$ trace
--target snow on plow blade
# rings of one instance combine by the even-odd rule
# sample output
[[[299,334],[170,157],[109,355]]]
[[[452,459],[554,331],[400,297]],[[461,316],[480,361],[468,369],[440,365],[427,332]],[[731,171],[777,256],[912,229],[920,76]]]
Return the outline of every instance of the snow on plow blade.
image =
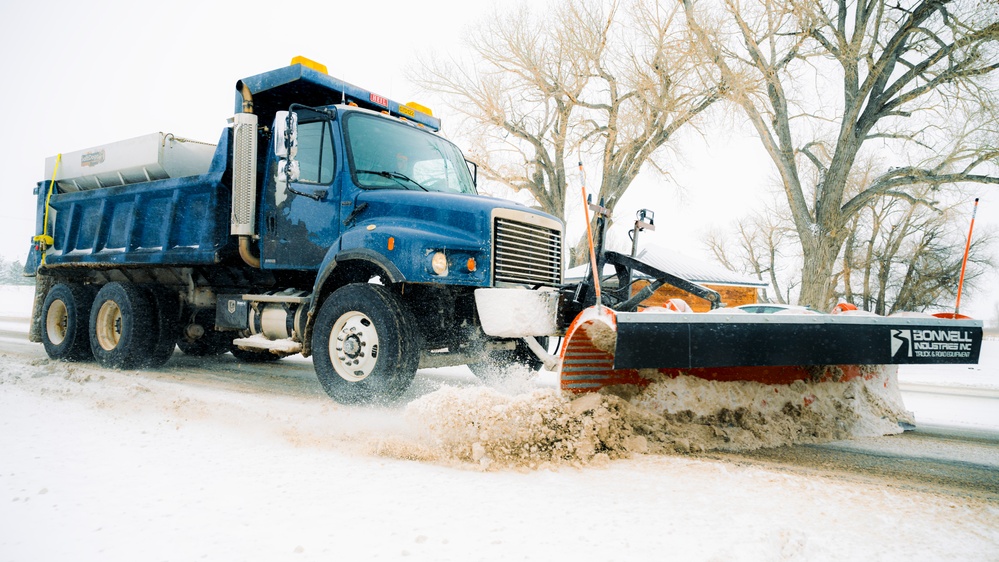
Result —
[[[561,359],[560,383],[563,390],[583,392],[620,384],[647,385],[651,382],[639,370],[652,369],[670,377],[684,374],[717,381],[753,381],[765,384],[789,384],[799,380],[826,381],[846,381],[872,372],[871,365],[911,364],[977,364],[982,342],[982,321],[941,319],[930,317],[884,317],[841,315],[766,315],[727,313],[614,312],[607,308],[590,307],[579,314],[568,329]]]

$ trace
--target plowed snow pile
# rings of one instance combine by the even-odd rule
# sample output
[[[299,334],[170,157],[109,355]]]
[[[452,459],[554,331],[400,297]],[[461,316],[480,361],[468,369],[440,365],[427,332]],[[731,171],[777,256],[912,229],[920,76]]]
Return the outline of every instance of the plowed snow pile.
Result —
[[[749,382],[721,383],[691,377],[663,378],[642,389],[628,387],[609,392],[567,396],[554,389],[539,389],[511,396],[487,387],[460,388],[444,387],[409,403],[404,414],[418,436],[381,441],[378,452],[389,456],[440,462],[474,463],[483,468],[516,467],[530,468],[597,463],[638,453],[697,452],[715,450],[742,450],[902,432],[898,422],[912,423],[912,415],[904,409],[897,387],[896,368],[873,372],[870,380],[857,379],[847,383],[797,383],[783,387]]]

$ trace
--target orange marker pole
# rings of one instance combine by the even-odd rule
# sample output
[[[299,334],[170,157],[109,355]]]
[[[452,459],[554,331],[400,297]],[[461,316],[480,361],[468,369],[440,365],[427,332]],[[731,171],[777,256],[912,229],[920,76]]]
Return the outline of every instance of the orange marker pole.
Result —
[[[963,258],[957,294],[955,309],[955,316],[959,313],[960,304],[967,261],[969,256],[972,234],[975,219],[979,202],[979,198],[976,198],[974,202],[974,208],[969,229],[969,233],[967,238],[966,247]]]
[[[586,224],[587,237],[589,249],[591,268],[594,284],[596,304],[598,311],[602,303],[600,286],[599,281],[599,273],[597,270],[597,264],[592,233],[590,225],[589,205],[585,186],[585,173],[583,164],[580,160],[578,164],[579,168],[581,183],[581,189],[583,200],[583,206]]]

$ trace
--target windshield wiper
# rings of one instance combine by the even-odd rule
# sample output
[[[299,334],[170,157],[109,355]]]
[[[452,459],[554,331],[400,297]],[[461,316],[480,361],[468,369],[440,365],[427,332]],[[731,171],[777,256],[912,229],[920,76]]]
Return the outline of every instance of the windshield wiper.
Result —
[[[356,173],[364,173],[376,175],[394,180],[401,185],[408,188],[401,180],[403,180],[412,184],[425,191],[429,192],[430,190],[406,175],[399,172],[396,172],[384,170],[357,170]]]

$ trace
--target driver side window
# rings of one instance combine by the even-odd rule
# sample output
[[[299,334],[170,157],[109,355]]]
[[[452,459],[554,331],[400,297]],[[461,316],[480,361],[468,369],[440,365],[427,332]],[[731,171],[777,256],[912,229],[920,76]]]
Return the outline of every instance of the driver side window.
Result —
[[[297,158],[300,168],[300,183],[329,184],[334,178],[335,162],[332,133],[330,122],[326,120],[298,124],[298,149]]]

